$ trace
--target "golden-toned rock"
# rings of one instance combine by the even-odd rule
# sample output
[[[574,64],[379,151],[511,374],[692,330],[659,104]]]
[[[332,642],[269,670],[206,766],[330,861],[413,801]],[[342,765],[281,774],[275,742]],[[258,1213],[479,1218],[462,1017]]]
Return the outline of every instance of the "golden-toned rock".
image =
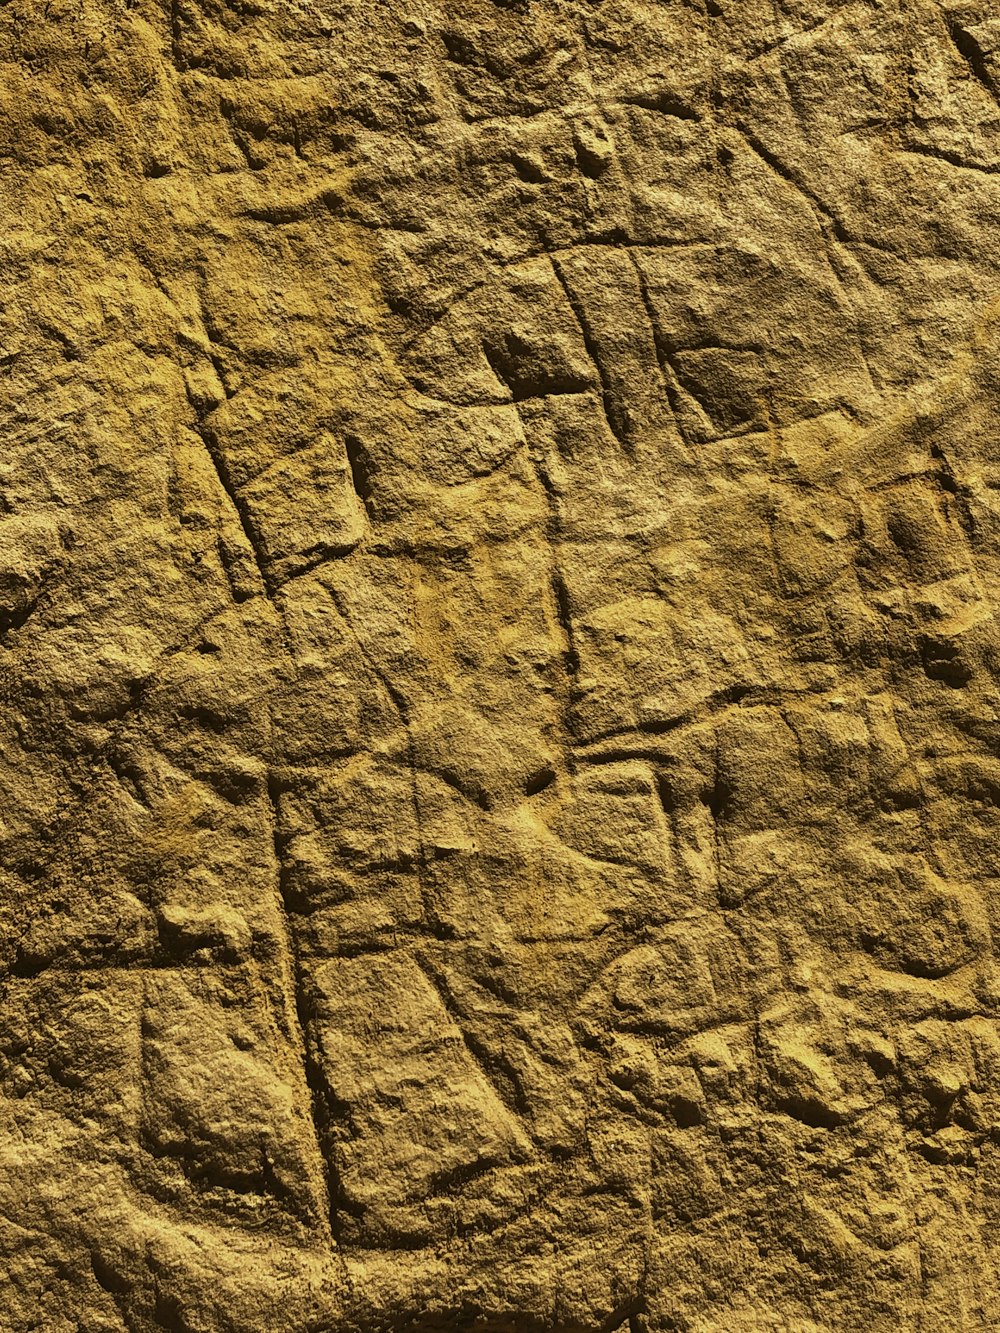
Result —
[[[0,6],[0,274],[0,1333],[344,1333],[415,1329],[523,1333],[976,1330],[1000,1327],[1000,975],[993,938],[1000,923],[1000,500],[1000,23],[983,1],[421,0],[393,8],[370,0],[13,0]]]

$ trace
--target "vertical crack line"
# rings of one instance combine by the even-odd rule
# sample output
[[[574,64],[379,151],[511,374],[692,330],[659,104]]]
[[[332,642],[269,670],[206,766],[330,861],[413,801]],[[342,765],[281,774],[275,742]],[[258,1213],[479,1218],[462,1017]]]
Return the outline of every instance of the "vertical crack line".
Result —
[[[267,791],[276,866],[277,905],[283,929],[283,952],[291,973],[292,1004],[285,1004],[290,1041],[301,1056],[304,1080],[310,1095],[312,1123],[326,1201],[327,1222],[331,1236],[336,1241],[339,1228],[337,1203],[339,1191],[334,1164],[325,1150],[324,1140],[328,1140],[331,1115],[325,1079],[309,1040],[309,1009],[305,993],[305,978],[287,873],[287,838],[281,833],[279,800],[281,789],[276,775],[269,771],[267,778]]]
[[[418,778],[418,758],[412,723],[410,706],[405,696],[396,687],[389,676],[378,664],[364,645],[350,618],[343,597],[337,589],[327,586],[327,591],[341,619],[357,646],[360,657],[375,679],[381,684],[398,715],[402,726],[406,732],[407,760],[410,776],[411,792],[418,847],[417,867],[419,896],[425,920],[429,926],[446,932],[449,928],[442,921],[431,896],[430,879],[430,860],[424,828]]]
[[[635,448],[626,426],[625,418],[614,396],[603,362],[597,342],[594,338],[579,298],[573,290],[563,270],[561,263],[550,252],[548,257],[556,277],[565,294],[581,332],[585,348],[599,378],[603,410],[608,427],[626,454],[631,458],[635,456]]]
[[[374,519],[373,497],[374,493],[373,474],[374,470],[369,455],[362,441],[355,435],[349,433],[344,436],[345,452],[351,475],[353,487],[370,520]]]
[[[571,773],[576,769],[571,721],[571,708],[578,690],[580,665],[580,657],[572,618],[570,598],[562,568],[560,553],[563,537],[563,526],[558,489],[545,460],[530,454],[533,469],[545,498],[546,512],[544,531],[549,557],[549,582],[554,618],[562,639],[561,658],[564,677],[557,706],[559,711],[560,743],[566,767]]]
[[[684,886],[693,900],[697,896],[699,884],[684,855],[684,837],[678,805],[669,774],[664,768],[656,767],[654,774],[657,800],[666,824],[668,857],[679,884]]]
[[[572,683],[576,684],[579,672],[580,660],[572,617],[570,598],[563,574],[558,566],[554,566],[551,578],[552,589],[557,620],[564,636],[565,646],[563,657],[567,675]]]
[[[549,471],[543,460],[532,458],[534,469],[545,498],[546,508],[545,534],[550,554],[550,581],[556,618],[564,639],[563,660],[567,676],[575,685],[579,672],[580,661],[571,614],[569,594],[559,559],[559,548],[562,542],[562,521],[560,513],[558,492]]]
[[[224,458],[208,428],[199,426],[198,432],[204,443],[217,475],[221,486],[228,498],[251,551],[267,596],[272,600],[277,590],[268,573],[267,563],[247,506],[241,498],[233,482]]]
[[[551,559],[550,583],[556,620],[561,631],[564,642],[562,654],[563,671],[565,684],[561,692],[563,697],[557,701],[557,707],[561,713],[561,742],[564,763],[571,774],[576,771],[575,739],[572,715],[572,708],[579,695],[579,676],[580,660],[572,617],[569,594],[554,548]]]
[[[654,350],[662,379],[665,393],[678,434],[684,445],[690,447],[692,443],[683,426],[679,403],[682,387],[667,340],[663,333],[651,296],[645,274],[634,254],[628,249],[626,253],[635,272],[641,299],[650,327]]]
[[[234,482],[223,453],[211,428],[204,419],[204,414],[188,395],[195,412],[194,430],[202,442],[216,474],[220,486],[228,500],[251,551],[267,597],[272,601],[278,590],[269,575],[266,558],[252,521],[248,506],[241,498]]]
[[[724,816],[727,799],[727,795],[722,775],[719,737],[716,730],[713,761],[712,785],[706,800],[712,823],[714,871],[717,899],[721,907],[725,908],[737,905],[728,901],[722,882],[722,858],[720,821]]]

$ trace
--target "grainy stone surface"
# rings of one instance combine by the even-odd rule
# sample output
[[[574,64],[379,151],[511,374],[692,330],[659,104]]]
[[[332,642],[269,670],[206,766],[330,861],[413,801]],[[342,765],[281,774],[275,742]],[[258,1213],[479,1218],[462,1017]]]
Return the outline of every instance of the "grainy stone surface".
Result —
[[[977,1330],[1000,1327],[1000,975],[992,933],[1000,914],[1000,635],[1000,21],[984,2],[792,0],[7,0],[0,9],[0,273],[0,1325],[5,1333],[341,1333],[488,1328],[497,1333]]]

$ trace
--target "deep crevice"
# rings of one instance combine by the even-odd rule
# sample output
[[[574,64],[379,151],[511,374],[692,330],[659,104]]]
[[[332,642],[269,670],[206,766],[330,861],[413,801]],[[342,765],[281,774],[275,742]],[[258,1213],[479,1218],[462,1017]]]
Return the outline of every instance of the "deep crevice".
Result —
[[[947,24],[948,32],[953,44],[975,78],[995,102],[1000,102],[1000,90],[987,66],[985,53],[974,36],[955,19],[950,19]]]

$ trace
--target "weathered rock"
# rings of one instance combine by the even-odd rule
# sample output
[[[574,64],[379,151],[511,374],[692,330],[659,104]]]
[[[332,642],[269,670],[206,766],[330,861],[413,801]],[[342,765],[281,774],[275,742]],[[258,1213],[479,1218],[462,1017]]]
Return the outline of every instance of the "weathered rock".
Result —
[[[978,1],[418,0],[410,6],[312,0],[12,0],[0,8],[4,217],[0,319],[0,1326],[5,1333],[445,1331],[976,1330],[1000,1326],[1000,975],[992,936],[1000,921],[1000,500],[1000,23]]]

